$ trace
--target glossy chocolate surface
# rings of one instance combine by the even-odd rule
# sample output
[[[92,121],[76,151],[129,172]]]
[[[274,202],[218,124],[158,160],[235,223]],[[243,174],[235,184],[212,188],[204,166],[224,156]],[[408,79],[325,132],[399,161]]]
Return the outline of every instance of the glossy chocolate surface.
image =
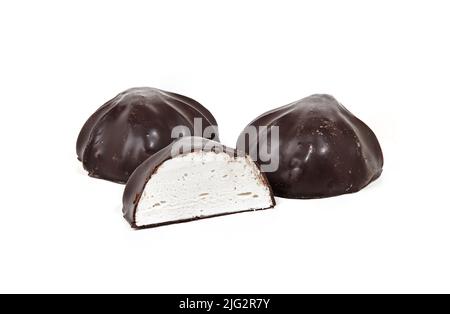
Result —
[[[180,125],[188,127],[191,133],[181,135],[194,135],[194,119],[199,118],[202,122],[202,132],[206,127],[217,126],[217,122],[210,112],[196,101],[187,97],[153,88],[144,87],[126,90],[100,107],[86,122],[79,135],[76,147],[78,158],[83,164],[90,176],[125,184],[131,174],[143,161],[174,141],[171,137],[173,128]],[[217,128],[210,138],[218,140]]]
[[[138,229],[161,226],[168,224],[189,222],[190,221],[227,215],[227,213],[202,217],[198,217],[180,220],[175,222],[161,223],[153,225],[140,227],[136,226],[136,210],[142,194],[147,183],[158,168],[162,164],[169,159],[192,152],[201,151],[207,151],[219,153],[225,153],[232,157],[243,156],[243,152],[239,152],[231,148],[224,146],[217,142],[202,138],[194,137],[183,137],[164,148],[143,162],[133,173],[126,184],[123,196],[123,213],[124,217],[130,224],[133,228]],[[267,185],[270,191],[272,202],[271,208],[276,205],[275,199],[271,188],[265,175],[260,171],[261,181]],[[185,149],[173,149],[175,145],[183,145]],[[262,208],[260,209],[252,209],[244,211],[264,210],[269,208]]]
[[[276,196],[288,198],[318,198],[334,196],[358,191],[380,176],[383,168],[383,154],[379,143],[375,135],[370,128],[329,95],[314,95],[268,112],[255,119],[250,125],[257,126],[279,126],[279,141],[272,143],[263,138],[264,144],[254,141],[250,143],[246,142],[246,152],[257,153],[258,145],[267,146],[274,149],[279,148],[280,161],[278,171],[265,173]],[[237,142],[243,140],[244,131]],[[257,161],[261,163],[259,156]]]

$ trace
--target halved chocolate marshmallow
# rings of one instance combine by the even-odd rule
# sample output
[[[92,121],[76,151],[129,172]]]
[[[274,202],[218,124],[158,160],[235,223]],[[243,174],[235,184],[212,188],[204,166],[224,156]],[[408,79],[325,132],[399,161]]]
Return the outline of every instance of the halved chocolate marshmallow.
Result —
[[[123,199],[123,210],[124,216],[133,228],[145,228],[206,218],[242,212],[266,209],[274,207],[275,201],[271,189],[265,176],[254,162],[247,156],[213,141],[197,137],[183,137],[160,151],[142,163],[131,176],[126,186]]]

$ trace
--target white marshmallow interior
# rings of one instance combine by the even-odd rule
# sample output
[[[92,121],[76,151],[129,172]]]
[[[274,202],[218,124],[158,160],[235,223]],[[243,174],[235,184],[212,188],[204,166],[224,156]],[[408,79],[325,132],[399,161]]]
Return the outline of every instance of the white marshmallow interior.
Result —
[[[163,163],[152,176],[145,187],[136,211],[136,223],[137,227],[167,222],[243,211],[269,208],[273,205],[269,189],[261,179],[259,170],[253,162],[247,157],[232,157],[225,153],[207,152],[200,151],[178,156]]]

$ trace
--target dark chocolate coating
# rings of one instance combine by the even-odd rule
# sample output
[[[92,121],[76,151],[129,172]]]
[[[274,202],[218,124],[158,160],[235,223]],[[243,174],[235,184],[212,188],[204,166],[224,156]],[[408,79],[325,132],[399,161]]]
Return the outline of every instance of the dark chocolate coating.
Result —
[[[171,133],[173,128],[180,125],[188,127],[191,133],[182,135],[194,135],[194,118],[201,118],[203,131],[206,127],[217,126],[217,122],[210,112],[196,101],[187,97],[153,88],[143,87],[130,89],[121,93],[99,108],[86,122],[79,134],[76,147],[78,158],[83,164],[90,176],[120,183],[126,183],[129,177],[139,164],[172,142]],[[218,141],[217,127],[211,138]]]
[[[220,143],[211,141],[211,140],[192,137],[184,137],[164,148],[146,160],[133,172],[126,185],[123,196],[123,211],[124,217],[134,229],[141,229],[161,226],[169,224],[182,223],[202,219],[233,214],[239,212],[224,213],[216,215],[212,215],[192,218],[138,227],[135,220],[136,210],[142,194],[147,183],[160,165],[170,159],[187,153],[205,150],[209,151],[222,152],[226,153],[230,156],[235,157],[244,155],[244,153],[222,145]],[[265,175],[261,171],[261,181],[269,188],[273,205],[267,208],[255,209],[254,210],[263,210],[274,207],[276,204],[272,189]],[[174,145],[182,143],[189,143],[190,150],[182,152],[178,151],[172,156],[172,149]],[[254,211],[252,209],[240,212]]]
[[[375,135],[369,127],[350,112],[330,95],[314,95],[268,112],[255,119],[250,125],[257,126],[279,126],[279,142],[270,143],[270,129],[268,139],[263,139],[264,143],[252,142],[245,145],[246,152],[257,153],[258,145],[276,148],[278,144],[280,157],[279,166],[277,171],[266,174],[276,196],[288,198],[318,198],[334,196],[358,191],[380,176],[383,168],[383,154],[379,143]],[[244,140],[244,131],[240,136],[238,143]],[[262,163],[258,155],[258,162]]]

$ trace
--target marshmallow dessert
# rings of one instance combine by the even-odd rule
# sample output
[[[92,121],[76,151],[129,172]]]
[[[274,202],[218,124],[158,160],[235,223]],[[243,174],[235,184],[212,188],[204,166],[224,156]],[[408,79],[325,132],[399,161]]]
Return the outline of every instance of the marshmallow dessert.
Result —
[[[315,94],[285,106],[274,109],[259,116],[244,129],[238,140],[237,146],[254,158],[264,170],[265,159],[259,152],[272,151],[279,157],[279,163],[275,171],[267,172],[267,176],[276,196],[287,198],[302,199],[330,197],[359,191],[378,178],[382,174],[384,160],[382,150],[375,133],[362,121],[354,115],[332,96],[324,94]],[[258,128],[258,136],[247,140],[246,136],[249,129]],[[273,132],[279,135],[272,138]]]
[[[218,141],[217,122],[211,113],[199,103],[188,97],[150,87],[130,88],[121,93],[100,107],[85,123],[79,134],[76,146],[77,156],[90,176],[119,183],[126,183],[129,177],[136,167],[149,157],[168,145],[173,141],[174,131],[176,137],[183,136],[200,135]]]
[[[246,155],[222,145],[217,142],[197,137],[182,137],[143,162],[134,172],[128,180],[123,197],[123,215],[133,228],[146,228],[207,218],[243,212],[267,209],[275,206],[275,200],[270,186],[265,176],[254,162]]]

